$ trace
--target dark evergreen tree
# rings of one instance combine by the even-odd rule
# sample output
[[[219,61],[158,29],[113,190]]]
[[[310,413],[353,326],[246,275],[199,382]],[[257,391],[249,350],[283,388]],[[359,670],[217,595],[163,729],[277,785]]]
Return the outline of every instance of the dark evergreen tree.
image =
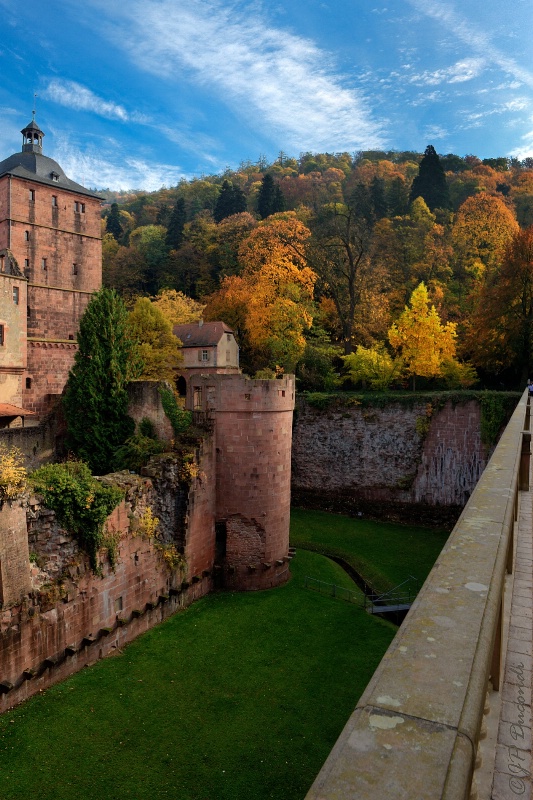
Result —
[[[235,214],[240,214],[246,210],[246,196],[240,186],[232,186],[229,181],[224,181],[213,212],[213,216],[216,222],[222,222],[222,220]]]
[[[375,220],[379,220],[387,216],[388,210],[388,205],[385,190],[385,180],[375,175],[370,185],[370,196]]]
[[[247,203],[246,196],[243,191],[239,186],[234,186],[233,191],[233,214],[242,213],[247,211]]]
[[[224,180],[214,208],[213,215],[215,222],[219,223],[221,221],[234,213],[234,189],[230,181]]]
[[[183,241],[183,233],[186,220],[186,211],[184,198],[180,197],[177,200],[172,210],[168,224],[165,242],[168,248],[172,250],[177,250],[181,245]]]
[[[449,209],[451,207],[449,191],[444,170],[442,166],[438,155],[432,145],[428,145],[419,166],[419,173],[414,179],[411,188],[409,202],[413,202],[418,197],[422,197],[431,211],[437,208]]]
[[[123,230],[120,220],[120,214],[118,205],[116,202],[112,203],[110,211],[106,221],[106,231],[112,234],[118,242]]]
[[[355,214],[357,218],[368,226],[372,226],[374,219],[374,213],[371,193],[369,187],[362,182],[358,182],[355,186],[350,198],[349,203],[350,208]]]
[[[165,204],[160,207],[157,214],[156,219],[156,224],[161,226],[168,227],[169,222],[172,210],[169,206]]]
[[[77,455],[89,464],[94,474],[105,474],[112,469],[115,451],[134,433],[135,423],[127,414],[128,402],[127,383],[139,375],[142,367],[136,356],[136,345],[128,336],[126,323],[128,314],[124,303],[114,290],[103,288],[92,297],[81,320],[78,335],[78,350],[65,389],[63,403],[68,430],[67,445]]]
[[[258,196],[257,210],[261,218],[264,219],[272,214],[277,213],[284,210],[285,206],[285,202],[283,194],[279,185],[275,183],[271,175],[267,172],[262,181]]]

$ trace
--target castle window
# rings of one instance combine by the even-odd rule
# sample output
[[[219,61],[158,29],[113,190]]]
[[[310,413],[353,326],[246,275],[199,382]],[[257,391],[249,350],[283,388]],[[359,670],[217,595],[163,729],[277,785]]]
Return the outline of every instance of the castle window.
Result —
[[[31,309],[29,305],[27,307],[27,318],[29,319],[31,316]]]
[[[57,196],[53,195],[52,196],[52,207],[57,207],[58,205],[58,200]]]
[[[35,190],[31,189],[29,191],[29,201],[31,202],[35,202]]]
[[[72,273],[73,275],[77,275],[78,273],[78,267],[77,263],[73,263],[72,268]]]
[[[3,346],[5,343],[5,326],[2,324],[0,324],[0,346]]]
[[[19,287],[17,286],[13,286],[13,303],[17,305],[19,304]]]
[[[76,213],[85,213],[85,204],[77,201],[75,201],[74,204],[74,209]]]
[[[202,410],[202,387],[194,387],[193,394],[193,406],[194,410]]]
[[[4,255],[0,255],[0,272],[4,272],[5,270],[5,266]]]
[[[27,229],[26,231],[25,229],[24,236],[25,241],[29,241],[30,239],[30,233]]]
[[[31,389],[32,385],[32,379],[29,377],[27,377],[25,381],[26,389]]]
[[[46,258],[42,258],[41,261],[41,265],[43,270],[47,270],[47,260]]]
[[[74,207],[75,213],[79,213],[79,205],[80,205],[78,201],[75,201],[74,203]]]
[[[59,182],[59,174],[55,173],[56,172],[51,172],[50,176],[53,182]]]
[[[232,336],[231,334],[227,334],[227,341],[231,341]]]
[[[201,353],[201,359],[199,359],[203,362],[205,362],[209,361],[209,351],[207,350],[202,350]]]
[[[69,334],[68,338],[70,338],[68,339],[72,341],[74,340],[74,336],[73,334]]]

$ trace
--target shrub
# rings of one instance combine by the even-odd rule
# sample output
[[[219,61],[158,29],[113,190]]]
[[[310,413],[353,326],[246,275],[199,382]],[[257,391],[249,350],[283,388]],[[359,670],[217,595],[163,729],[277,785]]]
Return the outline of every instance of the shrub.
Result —
[[[0,444],[0,503],[5,499],[12,499],[23,493],[26,487],[26,483],[27,473],[23,463],[24,459],[22,452],[16,448],[9,449],[5,444]]]
[[[34,490],[42,495],[45,505],[56,513],[59,522],[74,535],[80,545],[88,553],[92,569],[98,573],[97,555],[100,548],[105,545],[104,525],[107,518],[123,497],[122,491],[116,487],[105,486],[93,477],[87,464],[79,461],[70,461],[65,463],[44,465],[34,472],[30,477]]]

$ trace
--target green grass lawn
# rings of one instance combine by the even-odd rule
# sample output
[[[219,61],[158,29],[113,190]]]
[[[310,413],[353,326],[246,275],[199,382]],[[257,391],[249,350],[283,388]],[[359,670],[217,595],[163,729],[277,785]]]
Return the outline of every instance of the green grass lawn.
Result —
[[[291,513],[291,544],[342,558],[348,563],[380,592],[398,585],[411,574],[422,583],[433,566],[448,537],[450,532],[391,523],[378,522],[311,510],[293,509]]]
[[[294,577],[286,586],[266,592],[211,595],[169,619],[128,646],[122,655],[106,659],[0,717],[0,800],[121,800],[126,797],[135,800],[302,800],[394,634],[393,626],[349,604],[303,589],[303,577],[308,574],[336,585],[354,586],[340,567],[319,555],[301,550],[290,566]]]

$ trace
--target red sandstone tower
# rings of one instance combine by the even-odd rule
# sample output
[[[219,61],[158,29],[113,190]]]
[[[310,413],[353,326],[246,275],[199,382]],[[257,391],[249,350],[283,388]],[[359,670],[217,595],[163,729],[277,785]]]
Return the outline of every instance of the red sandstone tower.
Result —
[[[27,357],[22,376],[22,403],[25,408],[42,415],[50,409],[54,400],[62,391],[74,359],[79,321],[93,292],[101,287],[101,201],[98,196],[68,178],[57,163],[42,154],[43,133],[33,119],[22,131],[23,141],[22,151],[0,162],[0,258],[14,258],[20,275],[26,278],[24,289],[18,300],[19,334],[26,337]],[[7,328],[3,345],[7,350],[11,345]]]
[[[286,376],[280,380],[255,380],[236,374],[196,374],[189,377],[193,411],[214,420],[213,433],[216,455],[216,500],[215,504],[216,562],[223,571],[225,587],[240,590],[269,588],[283,583],[289,576],[288,558],[289,542],[292,420],[294,405],[294,376]]]

